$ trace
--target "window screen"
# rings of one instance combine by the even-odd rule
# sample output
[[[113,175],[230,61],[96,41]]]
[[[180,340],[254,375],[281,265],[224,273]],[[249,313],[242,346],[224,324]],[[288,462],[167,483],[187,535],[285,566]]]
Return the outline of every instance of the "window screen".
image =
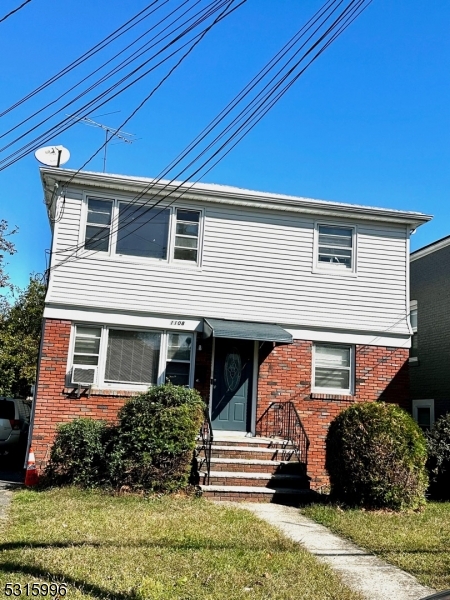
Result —
[[[331,264],[343,268],[352,269],[353,234],[353,230],[348,228],[320,225],[318,238],[318,261],[319,265]]]
[[[351,355],[351,350],[349,346],[343,346],[321,345],[315,345],[315,387],[320,388],[331,388],[345,391],[349,391],[350,387]]]
[[[176,214],[176,231],[174,253],[174,259],[179,260],[183,260],[197,262],[200,212],[196,211],[185,210],[177,209]]]
[[[124,203],[119,203],[119,222],[116,252],[119,254],[163,259],[167,258],[170,211],[169,209],[155,208],[150,208],[146,206],[140,206]]]
[[[161,336],[159,332],[143,332],[109,329],[105,376],[105,382],[119,382],[141,384],[157,384]]]
[[[88,210],[85,237],[85,248],[89,250],[108,252],[109,248],[112,208],[113,202],[110,200],[104,200],[88,198]]]
[[[92,327],[76,326],[76,332],[74,354],[73,363],[76,365],[98,365],[100,347],[101,331],[101,327]]]
[[[191,356],[192,338],[192,334],[171,333],[168,337],[168,345],[166,371],[166,382],[170,382],[176,385],[189,385],[190,365]]]

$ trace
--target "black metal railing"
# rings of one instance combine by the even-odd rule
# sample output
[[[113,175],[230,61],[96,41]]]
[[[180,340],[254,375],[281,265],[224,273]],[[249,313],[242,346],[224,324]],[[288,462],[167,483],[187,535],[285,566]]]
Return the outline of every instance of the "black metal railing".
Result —
[[[256,435],[258,436],[282,439],[286,444],[291,444],[294,451],[299,461],[307,466],[307,454],[310,443],[307,435],[294,404],[289,401],[284,402],[272,402],[257,422],[256,431]]]
[[[214,437],[212,425],[209,412],[209,407],[205,405],[204,416],[204,420],[200,430],[200,440],[201,444],[198,448],[197,453],[198,470],[205,470],[204,484],[208,485],[210,480],[211,460],[211,450]]]

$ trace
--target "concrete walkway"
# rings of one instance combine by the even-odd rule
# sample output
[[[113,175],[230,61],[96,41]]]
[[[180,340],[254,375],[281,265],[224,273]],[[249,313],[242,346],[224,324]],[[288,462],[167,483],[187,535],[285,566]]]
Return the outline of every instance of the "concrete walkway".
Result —
[[[289,538],[300,543],[311,553],[337,571],[344,583],[370,600],[418,600],[428,595],[435,593],[433,589],[423,586],[411,575],[385,562],[364,550],[332,533],[328,529],[301,515],[298,509],[274,504],[250,503],[226,503],[239,508],[244,508],[250,511],[260,518],[281,530]]]
[[[11,501],[13,494],[15,490],[24,487],[22,482],[0,480],[0,520],[6,519],[7,515],[7,510]]]

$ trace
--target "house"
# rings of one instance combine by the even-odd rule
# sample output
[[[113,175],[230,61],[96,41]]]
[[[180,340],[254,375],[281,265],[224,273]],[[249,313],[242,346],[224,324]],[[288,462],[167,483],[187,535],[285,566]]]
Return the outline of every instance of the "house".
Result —
[[[57,424],[83,415],[112,421],[126,399],[153,384],[168,381],[197,388],[210,408],[215,437],[241,436],[238,446],[253,447],[253,458],[274,453],[259,446],[255,434],[277,434],[277,427],[290,427],[303,436],[303,458],[313,489],[328,484],[324,468],[326,435],[330,421],[350,403],[380,400],[397,403],[409,411],[408,364],[411,330],[409,319],[409,233],[431,218],[424,214],[317,200],[207,184],[176,184],[135,177],[52,168],[40,169],[53,235],[52,252],[32,435],[32,443],[39,466],[47,460]]]
[[[411,318],[414,333],[410,357],[410,378],[413,416],[424,429],[429,429],[438,417],[450,411],[450,378],[449,374],[450,354],[450,236],[447,236],[412,253],[410,258]]]

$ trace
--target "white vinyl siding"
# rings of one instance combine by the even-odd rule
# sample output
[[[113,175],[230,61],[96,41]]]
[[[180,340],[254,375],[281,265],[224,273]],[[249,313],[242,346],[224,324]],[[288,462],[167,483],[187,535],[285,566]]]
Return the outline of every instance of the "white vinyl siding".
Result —
[[[126,256],[109,256],[100,252],[64,262],[65,257],[70,256],[79,231],[81,202],[68,197],[63,219],[57,226],[53,267],[60,261],[62,265],[52,270],[47,303],[63,306],[68,304],[69,297],[71,306],[147,314],[163,314],[186,318],[211,317],[284,324],[293,327],[318,327],[374,333],[374,339],[383,332],[409,336],[406,305],[407,226],[365,221],[357,224],[357,275],[343,277],[343,268],[333,272],[318,270],[313,273],[315,220],[313,216],[254,208],[207,204],[202,212],[203,232],[201,268],[189,261],[175,260],[171,263]],[[342,219],[342,227],[356,227]],[[191,208],[186,201],[184,209]]]
[[[354,351],[353,346],[347,345],[327,344],[315,343],[313,353],[313,391],[318,392],[345,394],[351,394],[353,389],[354,369]]]

